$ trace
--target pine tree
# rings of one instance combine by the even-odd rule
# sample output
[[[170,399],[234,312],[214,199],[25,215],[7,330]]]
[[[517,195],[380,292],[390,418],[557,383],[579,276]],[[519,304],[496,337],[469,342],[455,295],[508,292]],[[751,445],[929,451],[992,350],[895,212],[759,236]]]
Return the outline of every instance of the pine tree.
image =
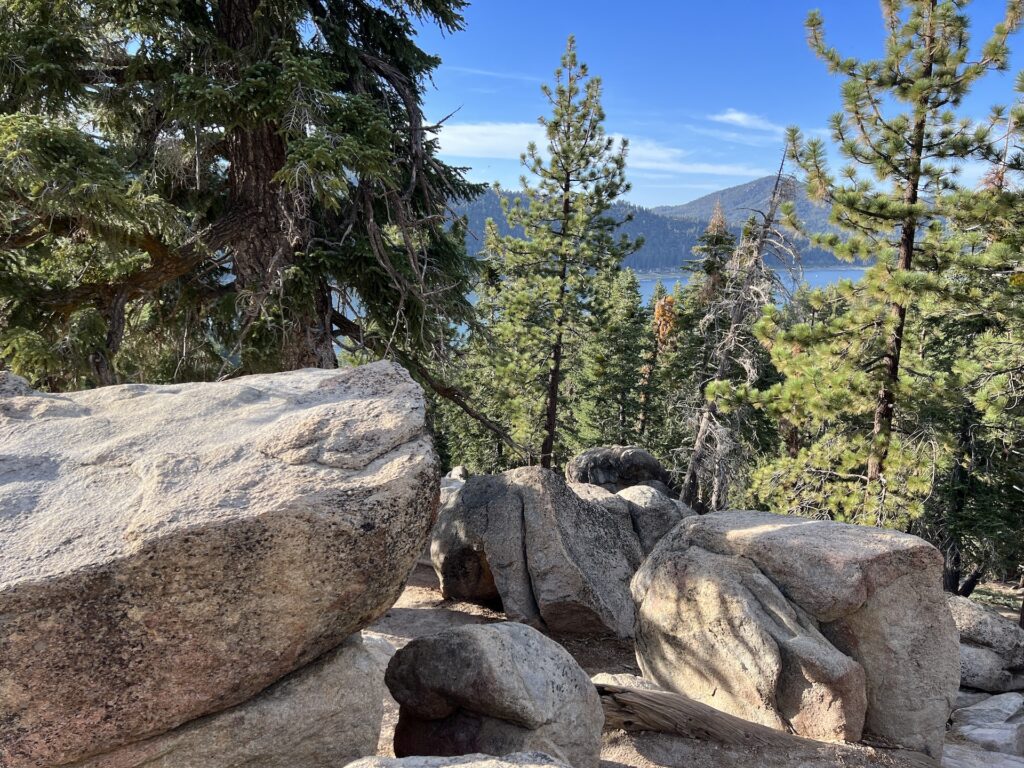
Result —
[[[543,467],[558,466],[565,457],[567,418],[564,384],[578,380],[581,344],[595,310],[598,286],[640,244],[614,234],[620,223],[607,214],[613,203],[630,189],[625,177],[626,143],[617,146],[605,133],[600,83],[577,58],[575,40],[570,37],[553,87],[542,88],[552,108],[551,118],[540,118],[547,137],[547,156],[532,142],[521,160],[534,182],[523,176],[521,196],[506,205],[505,213],[508,230],[522,229],[523,237],[501,236],[492,221],[486,231],[486,249],[501,280],[481,294],[481,305],[494,313],[494,321],[488,330],[493,335],[498,375],[507,380],[505,408],[514,440],[528,447]]]
[[[642,337],[645,341],[642,354],[641,373],[639,385],[639,411],[637,419],[637,432],[638,442],[644,442],[652,449],[648,428],[652,418],[663,411],[665,404],[665,391],[661,385],[660,367],[662,363],[661,354],[672,321],[669,317],[670,311],[667,291],[662,280],[657,279],[646,309],[646,326]]]
[[[577,449],[584,449],[600,445],[632,445],[639,442],[643,401],[643,372],[649,341],[653,341],[647,315],[643,307],[637,275],[627,268],[614,275],[607,289],[598,299],[598,304],[587,339],[581,351],[583,363],[578,390],[578,426]]]
[[[763,336],[784,379],[764,400],[781,420],[803,435],[802,447],[760,471],[756,497],[777,507],[875,524],[906,525],[907,519],[920,515],[930,488],[930,446],[906,415],[931,384],[904,364],[906,334],[927,288],[956,247],[942,236],[945,198],[956,188],[956,161],[985,154],[989,149],[990,130],[957,117],[955,111],[973,84],[988,71],[1007,67],[1007,38],[1020,25],[1022,2],[1008,2],[1006,15],[975,61],[969,61],[967,3],[934,0],[886,1],[882,6],[886,38],[884,59],[863,62],[843,57],[825,43],[822,20],[816,12],[807,19],[810,45],[832,72],[842,77],[843,111],[832,119],[832,133],[841,154],[849,161],[837,180],[828,170],[822,140],[804,141],[797,130],[791,133],[792,156],[806,173],[809,192],[832,205],[831,221],[846,234],[834,232],[815,236],[813,242],[846,259],[873,258],[875,262],[858,285],[847,284],[814,299],[816,313],[810,321],[783,329],[776,311],[762,325]]]
[[[694,252],[699,259],[694,280],[688,285],[679,318],[690,331],[679,346],[688,369],[679,376],[680,395],[678,409],[684,414],[690,428],[679,455],[686,457],[680,473],[680,499],[701,512],[724,509],[745,468],[755,421],[749,406],[739,405],[732,391],[758,386],[769,366],[766,355],[756,342],[754,328],[763,307],[773,303],[782,286],[768,263],[769,254],[777,253],[783,262],[792,260],[792,249],[777,228],[783,207],[792,196],[792,184],[780,164],[769,206],[749,221],[738,244],[731,235],[719,206]]]
[[[415,24],[426,22],[449,32],[461,28],[463,0],[376,3],[369,0],[162,2],[27,0],[0,5],[0,330],[5,330],[5,363],[51,387],[105,384],[126,377],[162,380],[210,377],[244,371],[335,365],[335,342],[347,336],[380,351],[438,349],[452,320],[465,316],[473,263],[466,258],[459,234],[444,227],[446,200],[473,192],[458,171],[440,162],[421,110],[422,91],[438,60],[414,44]]]

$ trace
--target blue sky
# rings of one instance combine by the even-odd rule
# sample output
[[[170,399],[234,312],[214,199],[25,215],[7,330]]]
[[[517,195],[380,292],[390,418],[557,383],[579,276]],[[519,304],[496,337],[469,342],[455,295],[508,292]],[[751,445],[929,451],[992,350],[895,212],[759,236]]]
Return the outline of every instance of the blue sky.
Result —
[[[426,101],[428,119],[436,121],[452,113],[440,135],[444,158],[470,169],[471,179],[517,187],[520,171],[518,156],[530,139],[540,139],[536,118],[546,111],[539,84],[550,79],[570,33],[576,35],[580,58],[603,80],[608,132],[630,138],[629,178],[634,186],[629,199],[642,205],[676,204],[774,172],[781,154],[783,126],[795,124],[807,132],[822,131],[839,105],[839,84],[806,47],[803,22],[808,9],[821,9],[831,43],[847,56],[872,57],[880,55],[883,37],[879,4],[874,0],[646,0],[630,3],[593,0],[475,0],[466,11],[467,30],[446,37],[430,27],[420,31],[421,46],[443,58]],[[984,117],[990,104],[1011,102],[1014,73],[1024,64],[1024,55],[1015,55],[1011,72],[990,74],[964,106],[965,115]],[[979,44],[1001,15],[1003,0],[975,0],[970,8],[974,44]],[[1020,34],[1013,47],[1024,47]]]

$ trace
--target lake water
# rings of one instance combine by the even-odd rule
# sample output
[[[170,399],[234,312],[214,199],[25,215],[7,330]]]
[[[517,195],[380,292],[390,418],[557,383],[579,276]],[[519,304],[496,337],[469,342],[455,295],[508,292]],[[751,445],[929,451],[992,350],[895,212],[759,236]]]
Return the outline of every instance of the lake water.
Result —
[[[806,269],[803,274],[803,281],[813,288],[822,288],[845,279],[857,281],[862,277],[865,267],[832,267],[828,268]],[[672,273],[638,273],[641,293],[645,304],[649,301],[653,293],[656,282],[660,279],[669,293],[673,291],[676,283],[686,284],[690,274],[682,271]]]

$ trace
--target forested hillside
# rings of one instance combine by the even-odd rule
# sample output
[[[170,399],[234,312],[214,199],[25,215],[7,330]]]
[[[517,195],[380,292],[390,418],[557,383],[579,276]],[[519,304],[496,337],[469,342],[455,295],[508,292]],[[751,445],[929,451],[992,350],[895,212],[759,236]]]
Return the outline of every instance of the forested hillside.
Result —
[[[619,231],[634,239],[643,237],[643,246],[625,259],[623,265],[638,271],[661,272],[676,270],[695,260],[692,251],[710,221],[715,204],[720,201],[731,232],[739,237],[744,223],[753,212],[767,210],[775,177],[765,177],[743,185],[727,188],[682,205],[650,209],[619,201],[610,209],[610,215],[624,222]],[[494,219],[502,235],[510,233],[502,215],[500,196],[515,199],[517,192],[488,190],[474,200],[454,207],[457,214],[466,216],[468,224],[466,237],[467,249],[470,253],[479,253],[483,246],[483,235],[487,219]],[[810,232],[828,231],[828,208],[811,202],[801,185],[796,185],[796,193],[793,200],[797,214]],[[797,238],[803,266],[831,266],[844,263],[831,254],[809,246],[805,240]]]

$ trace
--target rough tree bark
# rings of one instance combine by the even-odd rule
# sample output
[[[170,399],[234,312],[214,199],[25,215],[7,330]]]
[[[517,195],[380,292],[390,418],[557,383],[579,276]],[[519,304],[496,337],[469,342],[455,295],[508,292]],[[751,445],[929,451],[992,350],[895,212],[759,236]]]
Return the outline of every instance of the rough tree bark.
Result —
[[[551,352],[551,361],[546,393],[546,399],[544,437],[541,448],[541,466],[550,470],[554,461],[554,453],[558,424],[558,402],[561,380],[561,370],[564,351],[564,308],[568,277],[568,262],[564,249],[561,254],[559,294],[556,309],[557,315],[555,337]],[[567,174],[563,188],[563,197],[561,231],[561,237],[566,238],[572,210],[570,196],[571,188],[571,178]]]
[[[299,193],[287,190],[275,178],[287,160],[287,146],[278,124],[270,120],[256,125],[235,127],[224,137],[228,164],[228,206],[233,212],[245,215],[251,226],[237,231],[226,245],[232,259],[237,286],[250,321],[269,305],[282,308],[278,321],[279,355],[278,366],[284,369],[307,367],[334,367],[336,363],[330,321],[330,294],[323,285],[317,285],[307,295],[288,295],[285,283],[286,271],[299,262],[311,236],[307,201]],[[216,21],[218,36],[235,51],[249,51],[251,56],[268,57],[270,40],[292,34],[293,30],[281,28],[275,35],[264,34],[256,24],[269,24],[272,14],[263,13],[256,19],[262,0],[224,0],[220,3]]]

